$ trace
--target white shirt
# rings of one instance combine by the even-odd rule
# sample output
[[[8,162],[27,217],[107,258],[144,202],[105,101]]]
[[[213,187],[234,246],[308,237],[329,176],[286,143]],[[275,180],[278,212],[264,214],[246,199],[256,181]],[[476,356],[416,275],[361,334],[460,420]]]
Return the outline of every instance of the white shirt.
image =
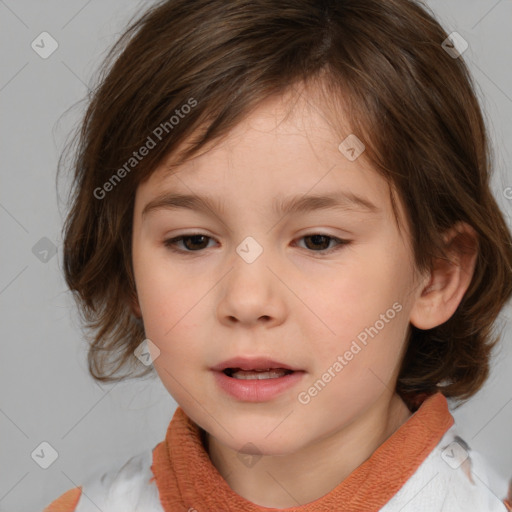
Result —
[[[506,481],[494,482],[504,495],[496,496],[490,489],[488,480],[490,472],[484,461],[476,452],[465,450],[466,444],[458,435],[454,424],[445,434],[439,443],[392,499],[379,512],[507,512],[502,500],[506,494]],[[120,468],[109,471],[100,476],[94,476],[84,483],[79,501],[74,512],[163,512],[156,481],[150,482],[153,476],[151,469],[152,459],[152,451],[148,450],[131,458]],[[197,511],[189,509],[189,512],[228,512],[226,511]],[[471,479],[466,472],[470,471]]]

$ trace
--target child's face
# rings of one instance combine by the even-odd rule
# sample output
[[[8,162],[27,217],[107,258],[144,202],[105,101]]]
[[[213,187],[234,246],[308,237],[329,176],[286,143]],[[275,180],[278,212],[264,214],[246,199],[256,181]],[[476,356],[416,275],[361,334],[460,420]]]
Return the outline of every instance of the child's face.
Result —
[[[352,162],[337,148],[341,141],[332,131],[312,99],[298,101],[290,118],[283,120],[287,104],[275,99],[261,106],[220,144],[170,174],[162,164],[137,190],[134,213],[133,260],[138,297],[147,336],[161,351],[154,364],[162,382],[190,418],[226,446],[238,450],[250,441],[263,453],[288,454],[343,429],[392,396],[401,357],[408,334],[410,314],[420,291],[410,248],[400,234],[394,220],[387,183],[360,158]],[[231,358],[268,358],[298,370],[289,376],[265,380],[234,379],[212,369]],[[374,204],[375,211],[344,200],[338,208],[315,209],[284,215],[273,206],[292,197],[332,196],[352,193]],[[160,207],[141,215],[147,204],[167,193],[206,196],[223,205],[221,210]],[[177,236],[204,235],[175,242],[173,251],[163,242]],[[336,238],[350,242],[339,246]]]

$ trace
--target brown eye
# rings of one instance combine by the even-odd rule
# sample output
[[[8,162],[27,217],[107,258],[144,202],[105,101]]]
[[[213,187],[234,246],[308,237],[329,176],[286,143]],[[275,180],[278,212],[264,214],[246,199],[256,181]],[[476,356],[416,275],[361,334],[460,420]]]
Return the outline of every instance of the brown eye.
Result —
[[[310,235],[303,237],[306,242],[305,246],[306,245],[308,249],[313,249],[326,250],[329,246],[332,238],[325,235],[315,234],[317,235]],[[310,239],[311,243],[307,243]]]
[[[194,252],[199,251],[206,248],[208,244],[208,240],[212,238],[205,235],[199,234],[193,234],[191,235],[182,235],[165,241],[164,245],[178,252]],[[176,247],[179,242],[183,242],[184,249],[177,249]]]
[[[190,234],[186,234],[173,238],[164,241],[164,246],[177,253],[185,254],[195,252],[199,253],[208,247],[208,242],[213,239],[207,235],[194,233]],[[350,241],[341,239],[324,234],[314,233],[314,234],[303,236],[298,240],[305,240],[305,249],[318,256],[326,255],[331,253],[350,243]],[[335,246],[330,246],[333,241]]]
[[[305,235],[300,239],[305,241],[305,245],[308,250],[319,253],[319,255],[326,254],[339,249],[341,246],[346,245],[351,242],[347,240],[343,240],[338,238],[323,234],[312,234],[310,235]],[[329,247],[334,240],[336,246],[332,247]]]

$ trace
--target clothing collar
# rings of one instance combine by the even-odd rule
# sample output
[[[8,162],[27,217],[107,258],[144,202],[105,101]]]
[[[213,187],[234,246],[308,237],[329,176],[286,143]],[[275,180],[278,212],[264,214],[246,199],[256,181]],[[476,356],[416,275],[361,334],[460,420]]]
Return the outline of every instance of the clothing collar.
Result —
[[[165,439],[154,448],[152,470],[159,492],[161,502],[165,512],[187,511],[208,512],[267,512],[281,510],[287,512],[320,512],[343,508],[343,512],[377,512],[395,495],[435,447],[454,422],[448,408],[447,399],[439,392],[426,398],[416,412],[387,439],[371,456],[330,492],[316,500],[302,506],[280,509],[258,506],[245,499],[233,491],[211,462],[202,442],[201,430],[178,406],[168,428]]]

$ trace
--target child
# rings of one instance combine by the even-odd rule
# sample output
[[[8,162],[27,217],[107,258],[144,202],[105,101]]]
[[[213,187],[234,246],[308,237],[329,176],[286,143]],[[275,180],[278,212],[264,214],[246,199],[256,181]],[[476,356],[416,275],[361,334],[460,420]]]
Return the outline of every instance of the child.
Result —
[[[193,0],[169,0],[154,6],[127,30],[110,54],[100,86],[95,91],[80,132],[72,207],[65,225],[65,277],[94,336],[89,354],[89,369],[95,380],[108,381],[148,374],[143,353],[179,405],[161,444],[130,458],[125,465],[72,489],[47,507],[46,511],[160,512],[261,511],[506,511],[505,497],[492,494],[485,466],[456,431],[446,398],[462,402],[478,392],[488,375],[495,319],[512,293],[512,237],[489,188],[490,170],[488,140],[480,108],[455,35],[450,38],[424,6],[412,0]]]

